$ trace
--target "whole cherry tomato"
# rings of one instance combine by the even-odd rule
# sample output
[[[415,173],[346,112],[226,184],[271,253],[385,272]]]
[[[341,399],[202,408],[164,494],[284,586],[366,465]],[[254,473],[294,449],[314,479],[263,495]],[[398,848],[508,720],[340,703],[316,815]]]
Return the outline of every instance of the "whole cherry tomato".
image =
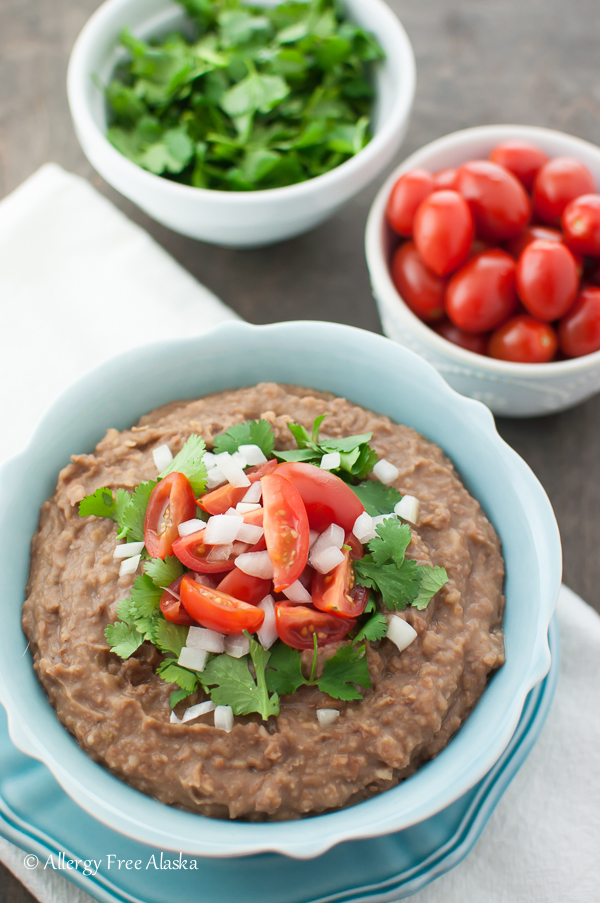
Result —
[[[587,287],[578,295],[573,307],[561,321],[558,328],[559,342],[562,351],[569,357],[579,357],[600,350],[600,288],[592,287]]]
[[[197,503],[200,508],[213,515],[225,513],[229,508],[234,507],[241,501],[248,490],[248,487],[234,487],[230,482],[223,485],[199,498]],[[250,483],[254,483],[265,475],[274,472],[278,462],[274,459],[263,464],[252,467],[245,471]]]
[[[588,194],[577,198],[568,204],[562,214],[562,225],[566,241],[571,249],[582,254],[594,256],[600,256],[600,194]]]
[[[178,526],[194,517],[196,509],[195,496],[189,480],[181,473],[173,472],[157,483],[150,496],[144,520],[144,541],[150,557],[163,559],[171,554],[173,543],[178,537]]]
[[[231,571],[235,565],[235,558],[244,551],[254,552],[264,550],[266,546],[264,534],[251,548],[245,544],[239,545],[235,543],[230,544],[227,551],[228,557],[224,559],[214,551],[217,547],[204,543],[204,528],[196,533],[186,535],[179,538],[173,544],[173,553],[186,566],[199,573],[207,574]],[[262,526],[264,511],[261,507],[252,511],[243,516],[244,523],[256,526]]]
[[[311,529],[322,532],[334,522],[342,527],[346,533],[351,532],[357,519],[365,510],[363,505],[349,486],[337,476],[313,464],[290,462],[279,464],[276,472],[292,482],[300,494],[304,503]]]
[[[471,260],[452,277],[448,286],[446,298],[446,310],[452,322],[461,329],[470,332],[486,332],[499,326],[517,307],[517,298],[515,280],[516,264],[512,257],[498,249],[483,252]]]
[[[252,633],[260,629],[264,620],[265,614],[263,610],[253,605],[248,604],[216,589],[209,588],[196,582],[189,575],[184,575],[180,586],[181,594],[181,601],[185,609],[193,619],[204,627],[228,635],[241,635],[245,629]]]
[[[509,319],[491,335],[489,346],[489,355],[494,358],[507,361],[526,363],[545,363],[551,361],[555,356],[558,344],[555,331],[549,324],[536,319],[528,315],[519,315]]]
[[[415,169],[403,174],[397,181],[393,187],[389,197],[386,212],[387,221],[395,232],[404,237],[410,237],[412,233],[414,215],[421,202],[433,191],[434,183],[431,173],[424,169]]]
[[[579,280],[576,261],[566,245],[562,243],[536,240],[526,247],[518,261],[516,273],[517,290],[522,303],[533,316],[549,322],[562,317],[573,304],[577,292]]]
[[[425,199],[418,208],[414,218],[413,231],[415,245],[425,264],[439,276],[449,273],[461,264],[467,256],[474,234],[474,222],[468,205],[458,192],[448,190],[435,191]]]
[[[439,170],[433,174],[434,186],[435,191],[444,189],[457,190],[457,182],[458,168],[444,168],[446,169]]]
[[[319,611],[311,607],[283,602],[275,604],[276,624],[277,635],[288,645],[297,649],[314,649],[313,634],[317,636],[317,646],[321,647],[344,638],[356,622],[354,618],[342,618],[330,613]]]
[[[269,593],[271,588],[271,581],[263,579],[245,573],[235,566],[221,581],[217,587],[218,590],[250,604],[256,605],[262,601]]]
[[[278,472],[263,477],[264,536],[274,572],[273,579],[275,593],[280,592],[298,579],[307,564],[310,544],[310,531],[306,508],[299,492],[291,481]]]
[[[528,225],[518,237],[509,241],[506,245],[506,251],[517,260],[528,245],[537,239],[545,241],[563,242],[564,238],[562,232],[556,229],[545,226],[535,225]]]
[[[451,321],[445,320],[443,323],[437,324],[434,328],[437,333],[447,340],[467,350],[483,355],[487,354],[488,338],[487,334],[467,332],[454,325]]]
[[[507,140],[496,146],[490,154],[490,160],[508,170],[515,175],[529,192],[532,188],[535,177],[538,171],[547,161],[548,157],[541,149],[527,141],[517,140]]]
[[[551,159],[539,170],[534,181],[533,198],[533,205],[535,214],[541,221],[552,225],[558,224],[565,208],[572,200],[581,196],[595,192],[594,178],[588,168],[582,163],[574,158],[564,156]]]
[[[461,165],[458,175],[458,189],[470,206],[475,221],[478,237],[488,240],[503,241],[517,236],[528,223],[531,212],[530,201],[520,181],[509,171],[491,161],[483,160],[474,160]]]
[[[160,602],[160,609],[165,618],[171,622],[176,624],[188,626],[196,624],[196,621],[187,613],[180,600],[180,586],[183,576],[181,576],[169,585],[163,592]]]
[[[391,276],[397,290],[410,309],[419,317],[426,322],[433,322],[444,316],[444,299],[447,279],[437,275],[425,265],[413,242],[406,242],[397,249],[393,257],[391,267]]]
[[[363,613],[369,598],[369,589],[356,585],[350,550],[346,549],[344,553],[344,560],[328,574],[314,573],[311,593],[314,606],[319,610],[333,613],[345,618],[355,618]]]

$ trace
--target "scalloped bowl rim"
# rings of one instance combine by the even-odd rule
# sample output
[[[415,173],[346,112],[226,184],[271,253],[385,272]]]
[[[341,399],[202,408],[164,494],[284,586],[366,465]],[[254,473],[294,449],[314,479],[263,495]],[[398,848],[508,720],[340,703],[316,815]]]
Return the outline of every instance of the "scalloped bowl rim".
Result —
[[[16,505],[29,537],[37,522],[39,497],[24,508],[19,484],[30,478],[42,501],[55,484],[57,468],[51,461],[43,478],[28,468],[39,455],[41,442],[47,455],[63,462],[71,452],[61,448],[67,441],[65,433],[83,430],[71,415],[85,400],[93,414],[104,405],[104,421],[84,430],[90,435],[82,442],[90,451],[109,425],[123,428],[136,420],[135,413],[111,414],[110,409],[143,413],[153,396],[155,406],[174,399],[157,379],[175,380],[187,357],[209,367],[212,358],[222,362],[223,349],[239,348],[231,359],[233,372],[244,349],[253,354],[240,366],[250,374],[248,380],[235,374],[217,377],[221,390],[255,383],[255,369],[273,381],[273,369],[283,372],[282,381],[312,383],[313,387],[331,391],[386,414],[392,404],[410,405],[420,396],[415,423],[437,417],[459,418],[465,437],[462,467],[474,452],[468,436],[474,436],[486,451],[483,470],[494,464],[494,474],[504,480],[501,501],[508,495],[527,507],[522,526],[534,554],[533,573],[507,574],[507,593],[520,596],[530,592],[539,598],[524,659],[516,655],[492,678],[476,708],[440,755],[398,786],[349,809],[296,821],[251,824],[210,819],[168,807],[128,786],[89,758],[59,721],[33,671],[30,655],[11,645],[0,661],[0,699],[7,711],[11,738],[19,749],[44,763],[67,793],[90,814],[113,829],[159,848],[201,856],[240,856],[273,851],[296,858],[314,858],[342,841],[386,834],[420,822],[452,803],[487,773],[507,745],[517,725],[526,696],[548,671],[550,660],[547,632],[560,585],[560,540],[552,508],[544,490],[527,465],[497,434],[491,412],[481,403],[457,394],[429,364],[407,349],[371,332],[327,322],[296,321],[260,327],[236,321],[219,325],[200,336],[142,346],[110,360],[73,383],[45,413],[27,448],[0,468],[0,557],[7,563],[25,555],[10,519],[10,505]],[[378,408],[376,389],[363,386],[354,361],[365,355],[385,377],[389,399]],[[111,398],[109,388],[151,366],[158,372],[153,381],[146,376],[135,385],[139,401]],[[413,382],[415,394],[391,395],[396,380]],[[460,441],[449,426],[447,442],[432,436],[442,446]],[[356,384],[352,392],[339,391],[349,379]],[[191,397],[195,383],[185,374],[191,392],[176,397]],[[308,380],[295,379],[304,372],[313,374]],[[16,592],[21,607],[23,581]]]

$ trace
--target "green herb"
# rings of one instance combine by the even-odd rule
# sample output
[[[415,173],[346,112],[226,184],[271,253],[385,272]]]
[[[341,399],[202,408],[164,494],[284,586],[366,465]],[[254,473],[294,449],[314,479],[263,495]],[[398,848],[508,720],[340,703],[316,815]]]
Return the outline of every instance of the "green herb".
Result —
[[[143,482],[138,485],[129,498],[129,502],[123,509],[122,517],[119,522],[119,531],[117,535],[117,539],[127,538],[128,541],[144,541],[144,521],[149,499],[153,489],[157,485],[157,481],[152,480],[147,482]]]
[[[174,472],[183,473],[189,481],[195,494],[200,495],[206,489],[206,468],[203,462],[203,457],[206,451],[205,443],[201,437],[194,434],[189,437],[178,454],[174,458],[172,462],[160,474],[161,479]]]
[[[177,663],[177,659],[173,658],[167,658],[157,667],[157,673],[165,682],[176,684],[180,689],[171,693],[170,698],[171,707],[174,708],[178,702],[192,694],[201,684],[199,673],[182,667]]]
[[[242,715],[258,712],[264,720],[279,714],[279,697],[275,691],[270,697],[265,675],[265,669],[271,655],[245,631],[250,643],[250,657],[255,670],[256,680],[251,674],[248,665],[248,656],[237,659],[225,654],[219,655],[210,661],[201,675],[203,685],[210,688],[211,699],[218,705],[230,705],[235,715]]]
[[[314,675],[316,656],[316,649],[310,678],[305,680],[301,668],[301,653],[279,641],[271,653],[266,674],[267,688],[281,695],[295,692],[302,685],[311,686],[315,685],[334,699],[350,700],[363,698],[354,685],[358,684],[365,689],[371,687],[367,663],[365,646],[355,649],[352,644],[340,647],[336,653],[325,662],[323,673],[320,678],[315,679]]]
[[[384,514],[388,514],[393,511],[395,505],[401,500],[402,496],[394,487],[385,485],[379,481],[373,480],[366,480],[355,485],[350,485],[353,491],[362,503],[369,515],[376,516]]]
[[[414,607],[420,610],[426,608],[431,599],[448,581],[448,577],[445,568],[437,566],[432,567],[426,566],[422,571],[421,582],[417,596],[411,604]]]
[[[288,462],[304,462],[319,465],[324,454],[336,452],[340,453],[340,466],[331,471],[344,479],[363,479],[372,469],[378,458],[377,453],[368,445],[373,433],[368,433],[339,439],[319,438],[320,426],[327,415],[321,415],[315,419],[311,434],[300,424],[290,423],[288,426],[299,448],[288,451],[274,451],[275,456],[279,459]]]
[[[144,564],[144,571],[151,579],[155,585],[162,588],[167,587],[185,573],[185,568],[176,556],[172,555],[163,559],[152,559]]]
[[[176,32],[149,43],[124,32],[120,39],[130,58],[117,68],[105,93],[112,118],[107,137],[121,153],[151,172],[192,186],[230,191],[265,189],[301,182],[331,170],[359,152],[369,141],[370,112],[374,94],[369,66],[384,55],[372,35],[344,19],[335,1],[287,2],[273,8],[253,8],[238,0],[179,0],[190,18],[190,38]]]
[[[189,628],[185,626],[175,624],[162,617],[157,623],[154,632],[154,642],[161,651],[165,652],[169,652],[179,658],[181,651],[186,643]]]
[[[376,565],[382,567],[388,560],[392,560],[398,568],[402,567],[405,556],[405,552],[411,540],[411,530],[407,524],[403,524],[394,517],[390,517],[377,526],[376,535],[369,543],[369,547]]]
[[[215,437],[213,447],[215,453],[228,452],[232,454],[238,450],[241,445],[257,445],[267,458],[272,457],[274,445],[274,437],[271,424],[266,420],[248,421],[232,425],[226,432]]]
[[[107,626],[105,630],[105,637],[111,648],[111,650],[124,659],[129,658],[139,647],[144,641],[144,636],[135,629],[122,621],[117,621],[115,624]]]
[[[92,494],[84,498],[79,505],[79,513],[81,517],[90,516],[95,516],[106,517],[120,523],[124,509],[130,501],[130,496],[124,489],[118,489],[115,497],[111,489],[103,487],[98,489]]]
[[[370,642],[374,642],[383,638],[387,631],[387,620],[383,614],[378,612],[372,615],[363,625],[352,641],[354,645],[362,640],[366,640]]]

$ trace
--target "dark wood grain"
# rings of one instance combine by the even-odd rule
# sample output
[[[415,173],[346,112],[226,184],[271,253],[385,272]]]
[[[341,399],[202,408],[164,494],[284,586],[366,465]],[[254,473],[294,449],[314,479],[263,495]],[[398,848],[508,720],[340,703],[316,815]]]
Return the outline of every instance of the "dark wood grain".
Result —
[[[79,29],[99,3],[95,0],[0,0],[0,197],[4,196],[49,159],[91,180],[96,187],[137,222],[147,229],[171,254],[245,318],[256,323],[303,318],[336,320],[380,332],[380,324],[370,292],[363,250],[363,234],[367,212],[377,186],[365,190],[329,222],[307,235],[266,250],[234,251],[193,242],[155,224],[106,185],[90,167],[79,148],[70,121],[64,89],[68,54]],[[389,0],[404,22],[415,49],[418,67],[418,87],[412,124],[398,159],[436,137],[464,126],[497,122],[527,123],[555,127],[600,144],[600,82],[598,78],[600,7],[597,0],[461,0]],[[599,396],[563,414],[530,420],[498,419],[498,431],[532,466],[552,501],[563,539],[565,581],[600,611],[600,400]],[[0,902],[32,899],[0,867]]]

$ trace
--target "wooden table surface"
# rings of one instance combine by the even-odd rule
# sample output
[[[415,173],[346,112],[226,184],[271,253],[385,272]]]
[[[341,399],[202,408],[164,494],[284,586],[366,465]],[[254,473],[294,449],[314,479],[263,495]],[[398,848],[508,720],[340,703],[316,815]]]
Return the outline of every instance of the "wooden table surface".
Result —
[[[105,184],[84,158],[73,132],[64,90],[68,54],[80,29],[100,0],[0,0],[0,199],[49,160],[84,177],[151,234],[196,277],[247,320],[257,323],[303,318],[334,320],[380,332],[381,328],[370,290],[363,250],[363,233],[368,210],[380,181],[365,190],[332,219],[309,234],[264,250],[228,250],[194,242],[157,225]],[[418,70],[418,84],[412,121],[397,161],[429,140],[470,125],[508,122],[554,127],[600,144],[600,7],[597,0],[397,0],[388,0],[403,21],[414,46]],[[553,505],[564,543],[564,581],[600,612],[600,395],[566,413],[527,420],[497,419],[499,432],[535,470]],[[33,899],[10,873],[0,867],[0,903],[21,903]]]

